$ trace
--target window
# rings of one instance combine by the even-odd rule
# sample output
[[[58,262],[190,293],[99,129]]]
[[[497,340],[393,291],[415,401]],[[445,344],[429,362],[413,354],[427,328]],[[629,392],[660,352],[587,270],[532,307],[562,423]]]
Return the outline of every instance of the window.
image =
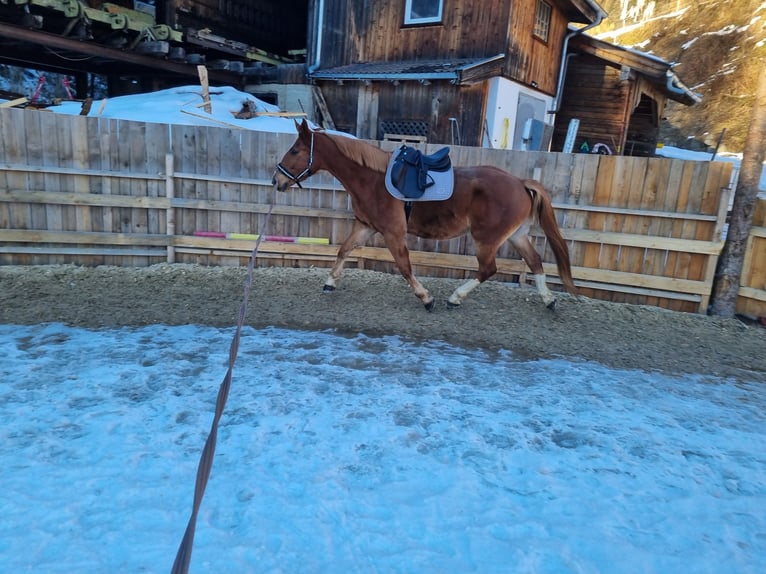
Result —
[[[546,2],[542,0],[538,0],[537,2],[533,35],[543,41],[547,42],[549,34],[551,17],[551,6]]]
[[[440,23],[442,19],[443,5],[443,0],[405,0],[405,11],[404,24]]]

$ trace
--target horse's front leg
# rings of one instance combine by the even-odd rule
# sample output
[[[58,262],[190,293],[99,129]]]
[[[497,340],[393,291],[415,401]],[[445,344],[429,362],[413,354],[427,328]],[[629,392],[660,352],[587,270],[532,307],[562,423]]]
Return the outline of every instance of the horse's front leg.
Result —
[[[415,294],[422,302],[428,311],[433,310],[435,302],[434,298],[430,293],[413,274],[407,246],[403,235],[392,235],[384,234],[384,238],[387,246],[393,257],[402,275],[409,284]]]
[[[448,300],[448,307],[453,308],[461,305],[463,301],[471,292],[497,272],[496,255],[498,246],[481,244],[475,241],[476,256],[478,263],[478,269],[477,276],[460,285],[451,295]]]
[[[334,290],[342,272],[346,261],[351,251],[355,248],[364,244],[374,235],[375,231],[358,220],[355,220],[351,231],[339,249],[335,262],[327,279],[322,290],[329,293]]]

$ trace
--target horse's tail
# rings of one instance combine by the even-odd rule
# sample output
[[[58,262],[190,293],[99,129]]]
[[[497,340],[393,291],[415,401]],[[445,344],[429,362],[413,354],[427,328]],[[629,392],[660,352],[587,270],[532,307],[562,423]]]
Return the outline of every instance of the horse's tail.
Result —
[[[574,294],[576,290],[571,273],[571,267],[568,246],[561,234],[548,193],[540,182],[533,180],[524,180],[524,185],[533,197],[533,213],[544,232],[555,257],[560,278],[567,291]]]

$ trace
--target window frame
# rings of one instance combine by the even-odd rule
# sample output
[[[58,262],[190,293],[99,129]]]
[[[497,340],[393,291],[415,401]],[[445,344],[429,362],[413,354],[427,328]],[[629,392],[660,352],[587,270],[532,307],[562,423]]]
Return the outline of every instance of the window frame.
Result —
[[[532,33],[533,37],[543,42],[548,43],[550,35],[550,29],[552,17],[552,7],[550,3],[544,0],[537,0],[533,29]]]
[[[404,7],[404,15],[403,24],[406,26],[414,26],[426,24],[441,24],[443,20],[444,10],[444,0],[437,0],[438,4],[438,13],[436,16],[432,16],[420,18],[412,18],[412,4],[413,0],[405,0]]]

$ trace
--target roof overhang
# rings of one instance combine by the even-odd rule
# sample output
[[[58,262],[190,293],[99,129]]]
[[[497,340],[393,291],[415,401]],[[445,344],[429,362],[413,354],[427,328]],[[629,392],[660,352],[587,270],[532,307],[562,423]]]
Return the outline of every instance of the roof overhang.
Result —
[[[584,24],[592,24],[600,21],[608,15],[599,4],[594,0],[548,0],[555,5],[566,15],[570,22],[574,22]]]
[[[397,82],[404,81],[418,81],[422,83],[434,81],[447,81],[453,84],[464,85],[478,82],[501,75],[506,55],[501,53],[489,58],[466,58],[439,60],[423,60],[380,62],[369,62],[353,64],[316,71],[308,75],[311,80],[350,81],[360,81],[364,82],[375,81]]]
[[[591,55],[615,66],[629,68],[655,84],[671,99],[690,106],[701,101],[702,96],[690,90],[672,70],[672,64],[656,56],[606,42],[585,34],[579,34],[572,38],[569,45],[570,53],[582,53]]]

